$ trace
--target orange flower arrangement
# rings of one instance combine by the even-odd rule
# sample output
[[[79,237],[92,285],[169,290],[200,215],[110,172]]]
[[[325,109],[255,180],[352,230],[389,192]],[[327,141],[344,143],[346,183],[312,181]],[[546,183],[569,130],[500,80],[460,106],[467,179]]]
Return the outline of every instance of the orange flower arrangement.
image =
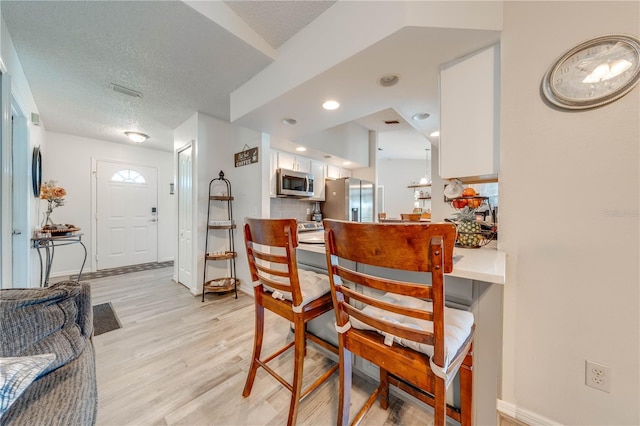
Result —
[[[45,219],[43,223],[43,226],[51,223],[50,216],[54,208],[64,205],[64,198],[67,194],[64,188],[57,185],[55,180],[50,180],[43,183],[41,187],[40,195],[39,199],[47,200],[48,204],[47,212],[46,210],[45,215]]]

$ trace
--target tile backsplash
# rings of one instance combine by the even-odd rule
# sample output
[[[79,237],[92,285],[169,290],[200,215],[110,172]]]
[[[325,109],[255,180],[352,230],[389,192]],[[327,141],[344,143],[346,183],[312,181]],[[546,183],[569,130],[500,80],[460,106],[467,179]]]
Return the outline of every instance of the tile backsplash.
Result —
[[[314,202],[292,198],[271,198],[270,203],[270,214],[271,218],[294,218],[299,221],[309,221],[311,218],[310,214],[307,214],[307,209],[311,210],[313,208]]]

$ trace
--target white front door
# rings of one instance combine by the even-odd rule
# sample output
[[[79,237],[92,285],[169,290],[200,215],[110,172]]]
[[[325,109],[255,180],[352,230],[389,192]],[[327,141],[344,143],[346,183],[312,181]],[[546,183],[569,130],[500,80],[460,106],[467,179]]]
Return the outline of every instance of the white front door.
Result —
[[[157,262],[157,234],[158,230],[157,193],[157,168],[135,165],[97,161],[97,215],[96,219],[97,239],[97,270],[153,262]]]
[[[192,146],[179,151],[178,158],[178,221],[179,227],[178,258],[178,282],[190,288],[193,286],[192,273],[192,188]]]

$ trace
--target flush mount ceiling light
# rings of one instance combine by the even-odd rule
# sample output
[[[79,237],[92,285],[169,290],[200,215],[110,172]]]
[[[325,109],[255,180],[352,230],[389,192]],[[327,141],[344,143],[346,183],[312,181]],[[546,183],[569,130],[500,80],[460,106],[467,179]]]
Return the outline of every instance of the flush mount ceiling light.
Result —
[[[340,103],[334,100],[326,100],[322,105],[322,107],[326,110],[334,110],[340,107]]]
[[[440,131],[435,131],[431,133],[430,132],[429,136],[434,137],[439,137],[440,135]]]
[[[124,134],[132,141],[136,143],[141,143],[149,139],[149,136],[143,133],[131,131],[124,132]]]
[[[297,146],[296,151],[303,152],[307,150],[305,147],[298,147]]]
[[[297,120],[292,118],[287,117],[282,119],[282,122],[287,125],[293,125],[297,124]]]
[[[416,121],[424,120],[431,116],[429,115],[431,114],[424,112],[420,113],[417,113],[412,116],[412,119]]]
[[[384,76],[380,78],[379,83],[381,86],[386,87],[390,87],[396,85],[399,81],[399,76],[395,74],[390,74]]]

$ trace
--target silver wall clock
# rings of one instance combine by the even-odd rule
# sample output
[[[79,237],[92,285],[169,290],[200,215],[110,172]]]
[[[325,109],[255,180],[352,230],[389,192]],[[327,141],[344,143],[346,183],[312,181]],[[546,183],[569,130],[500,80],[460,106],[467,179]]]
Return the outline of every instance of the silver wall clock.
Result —
[[[640,41],[632,36],[619,34],[602,36],[586,41],[569,50],[556,60],[544,76],[542,83],[542,91],[548,101],[561,108],[574,110],[598,107],[617,100],[633,89],[640,79]]]

